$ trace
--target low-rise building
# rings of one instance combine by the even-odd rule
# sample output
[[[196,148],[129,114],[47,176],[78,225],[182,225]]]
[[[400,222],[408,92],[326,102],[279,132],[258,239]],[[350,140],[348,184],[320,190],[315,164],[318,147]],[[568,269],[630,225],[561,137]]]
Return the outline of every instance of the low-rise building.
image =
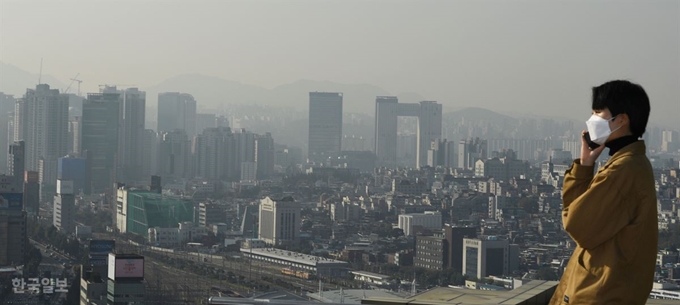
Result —
[[[201,226],[197,226],[190,222],[179,223],[179,228],[164,228],[156,227],[148,229],[148,237],[149,243],[158,246],[178,246],[182,244],[196,240],[207,235],[207,228]]]
[[[250,249],[242,248],[241,253],[246,257],[283,266],[312,272],[318,276],[323,277],[343,277],[347,275],[349,270],[349,264],[346,262],[317,256],[272,248],[252,248]]]

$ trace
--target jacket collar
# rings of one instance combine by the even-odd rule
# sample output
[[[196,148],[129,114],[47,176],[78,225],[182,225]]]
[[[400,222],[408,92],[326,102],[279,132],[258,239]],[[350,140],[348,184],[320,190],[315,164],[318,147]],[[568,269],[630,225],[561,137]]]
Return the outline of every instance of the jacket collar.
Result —
[[[626,146],[619,150],[612,156],[610,158],[607,162],[604,167],[606,168],[618,159],[628,156],[637,155],[642,155],[646,154],[646,146],[643,140],[639,140]]]

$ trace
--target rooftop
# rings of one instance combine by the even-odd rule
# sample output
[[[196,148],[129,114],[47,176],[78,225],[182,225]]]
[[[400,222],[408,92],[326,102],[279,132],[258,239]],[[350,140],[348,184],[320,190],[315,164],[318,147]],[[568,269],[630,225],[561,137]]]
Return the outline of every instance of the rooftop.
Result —
[[[302,264],[306,265],[315,266],[321,264],[347,264],[346,262],[322,257],[295,252],[273,248],[266,248],[246,249],[242,248],[240,252],[248,254],[252,252],[252,254],[257,255],[264,256],[272,258],[285,260]]]
[[[385,279],[387,279],[391,276],[381,274],[364,271],[353,271],[350,273],[354,274],[359,275],[376,278]]]

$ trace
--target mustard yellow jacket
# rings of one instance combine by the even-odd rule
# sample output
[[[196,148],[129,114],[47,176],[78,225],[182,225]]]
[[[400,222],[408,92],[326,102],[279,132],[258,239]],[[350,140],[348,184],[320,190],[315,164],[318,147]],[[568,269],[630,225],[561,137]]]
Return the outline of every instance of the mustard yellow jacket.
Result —
[[[645,304],[652,287],[655,270],[658,236],[656,191],[652,167],[645,154],[646,149],[643,141],[637,141],[622,148],[611,157],[608,162],[593,175],[594,167],[580,165],[580,160],[575,160],[572,166],[565,174],[563,190],[563,206],[562,219],[565,230],[577,244],[554,295],[551,300],[550,305],[577,304]]]

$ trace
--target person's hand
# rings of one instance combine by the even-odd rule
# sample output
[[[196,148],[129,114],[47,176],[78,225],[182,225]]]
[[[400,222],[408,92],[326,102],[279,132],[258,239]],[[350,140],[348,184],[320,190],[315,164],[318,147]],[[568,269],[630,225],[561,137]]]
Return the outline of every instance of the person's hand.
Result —
[[[592,150],[589,147],[583,135],[588,131],[584,130],[582,133],[581,141],[582,143],[580,160],[580,164],[584,166],[593,166],[595,162],[603,151],[605,147],[604,145],[600,145],[600,146]]]

